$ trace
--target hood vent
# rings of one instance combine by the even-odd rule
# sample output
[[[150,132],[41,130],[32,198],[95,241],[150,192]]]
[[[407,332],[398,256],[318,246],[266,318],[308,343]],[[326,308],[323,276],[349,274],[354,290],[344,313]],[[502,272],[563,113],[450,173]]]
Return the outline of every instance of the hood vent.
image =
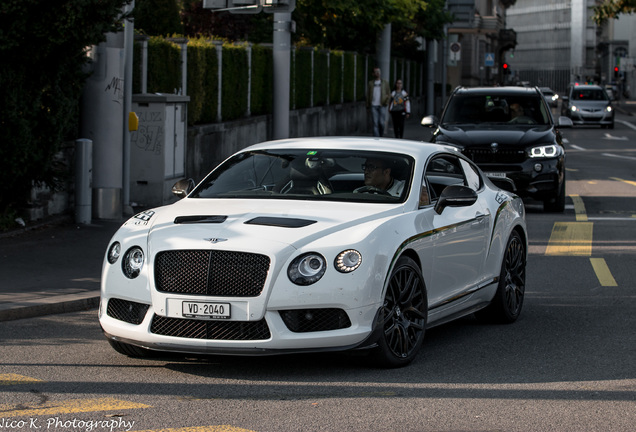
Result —
[[[174,223],[177,224],[208,223],[224,223],[228,216],[210,215],[193,215],[191,216],[180,216],[175,218]]]
[[[257,217],[245,222],[247,224],[251,224],[260,225],[281,227],[288,228],[299,228],[303,227],[308,226],[317,222],[318,221],[310,220],[293,218],[273,217]]]

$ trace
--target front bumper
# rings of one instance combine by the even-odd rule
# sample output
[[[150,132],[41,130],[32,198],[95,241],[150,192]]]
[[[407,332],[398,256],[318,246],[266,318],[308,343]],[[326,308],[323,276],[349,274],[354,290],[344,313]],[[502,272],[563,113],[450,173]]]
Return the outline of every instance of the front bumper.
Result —
[[[109,299],[102,299],[99,312],[99,321],[105,336],[109,339],[140,347],[158,351],[197,354],[258,355],[302,352],[347,350],[373,343],[370,339],[379,305],[371,305],[341,312],[323,320],[339,319],[341,324],[327,325],[332,330],[324,330],[324,323],[313,328],[292,323],[294,319],[284,315],[286,311],[267,311],[262,319],[255,321],[240,321],[175,318],[159,316],[154,312],[152,306],[118,299],[124,305],[117,313],[108,307]],[[314,308],[307,311],[337,310],[333,308]],[[344,322],[342,313],[347,314]]]
[[[556,158],[554,159],[529,159],[522,163],[514,165],[506,164],[484,164],[479,167],[488,175],[494,173],[501,177],[491,177],[495,184],[502,184],[502,180],[514,183],[514,192],[521,197],[542,201],[554,198],[558,194],[565,179],[564,174],[564,158]]]

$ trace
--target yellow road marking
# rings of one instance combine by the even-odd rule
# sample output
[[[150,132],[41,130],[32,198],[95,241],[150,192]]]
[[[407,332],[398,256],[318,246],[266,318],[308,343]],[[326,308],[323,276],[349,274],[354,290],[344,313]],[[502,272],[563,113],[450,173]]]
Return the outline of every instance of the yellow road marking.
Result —
[[[215,426],[209,426],[191,427],[168,429],[158,429],[139,431],[133,431],[136,432],[255,432],[250,430],[235,427],[227,425],[219,425]]]
[[[592,250],[593,222],[555,222],[546,250],[545,255],[589,256],[591,256]]]
[[[38,382],[45,382],[41,380],[17,374],[0,374],[0,385],[13,385],[29,383]]]
[[[622,179],[614,177],[611,177],[610,179],[621,182],[626,183],[631,185],[636,186],[636,182]]]
[[[588,220],[586,213],[585,207],[582,198],[577,194],[570,195],[573,202],[576,216],[576,222],[587,222]]]
[[[609,269],[606,262],[603,258],[589,258],[598,279],[602,286],[618,286]]]
[[[124,401],[111,398],[99,398],[97,399],[81,399],[61,401],[50,401],[46,403],[31,407],[27,407],[23,404],[17,405],[0,405],[0,411],[3,417],[31,416],[64,414],[85,412],[104,411],[145,408],[150,408],[149,405]]]

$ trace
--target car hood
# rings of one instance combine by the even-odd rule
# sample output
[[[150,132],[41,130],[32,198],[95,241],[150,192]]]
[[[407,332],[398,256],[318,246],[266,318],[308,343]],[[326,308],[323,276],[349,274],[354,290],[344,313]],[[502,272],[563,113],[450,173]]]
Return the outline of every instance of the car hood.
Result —
[[[263,253],[272,253],[290,246],[299,249],[312,242],[351,227],[356,227],[355,234],[361,238],[376,224],[368,224],[365,230],[365,223],[398,214],[403,212],[403,206],[392,204],[370,204],[289,200],[242,200],[186,198],[174,204],[136,215],[121,228],[137,238],[146,234],[150,253],[172,249],[204,249],[216,247],[226,250],[259,251]],[[143,224],[138,223],[141,218],[146,220]]]
[[[584,100],[572,100],[570,104],[583,109],[603,109],[611,103],[608,101],[604,101]]]
[[[529,147],[534,145],[555,142],[555,130],[550,126],[543,125],[539,126],[530,126],[482,123],[475,125],[440,125],[434,140],[439,143],[447,143],[464,147],[489,145],[493,143],[512,146]]]

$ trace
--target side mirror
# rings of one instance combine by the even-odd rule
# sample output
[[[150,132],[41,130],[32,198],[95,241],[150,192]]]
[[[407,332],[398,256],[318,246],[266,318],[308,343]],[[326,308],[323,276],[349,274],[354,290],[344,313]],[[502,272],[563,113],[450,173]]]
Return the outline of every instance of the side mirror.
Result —
[[[478,197],[476,192],[472,189],[465,186],[456,185],[452,185],[445,188],[442,192],[435,206],[435,211],[440,215],[446,207],[467,207],[472,205],[476,202]]]
[[[438,118],[436,116],[432,115],[428,115],[428,116],[423,117],[421,121],[421,126],[428,127],[436,127],[439,122]]]
[[[186,197],[194,188],[195,184],[193,179],[189,178],[190,179],[182,179],[178,181],[173,185],[172,189],[172,193],[180,199]]]
[[[565,116],[559,116],[557,123],[558,126],[560,127],[567,128],[571,128],[573,127],[573,123],[571,119],[569,117]]]

